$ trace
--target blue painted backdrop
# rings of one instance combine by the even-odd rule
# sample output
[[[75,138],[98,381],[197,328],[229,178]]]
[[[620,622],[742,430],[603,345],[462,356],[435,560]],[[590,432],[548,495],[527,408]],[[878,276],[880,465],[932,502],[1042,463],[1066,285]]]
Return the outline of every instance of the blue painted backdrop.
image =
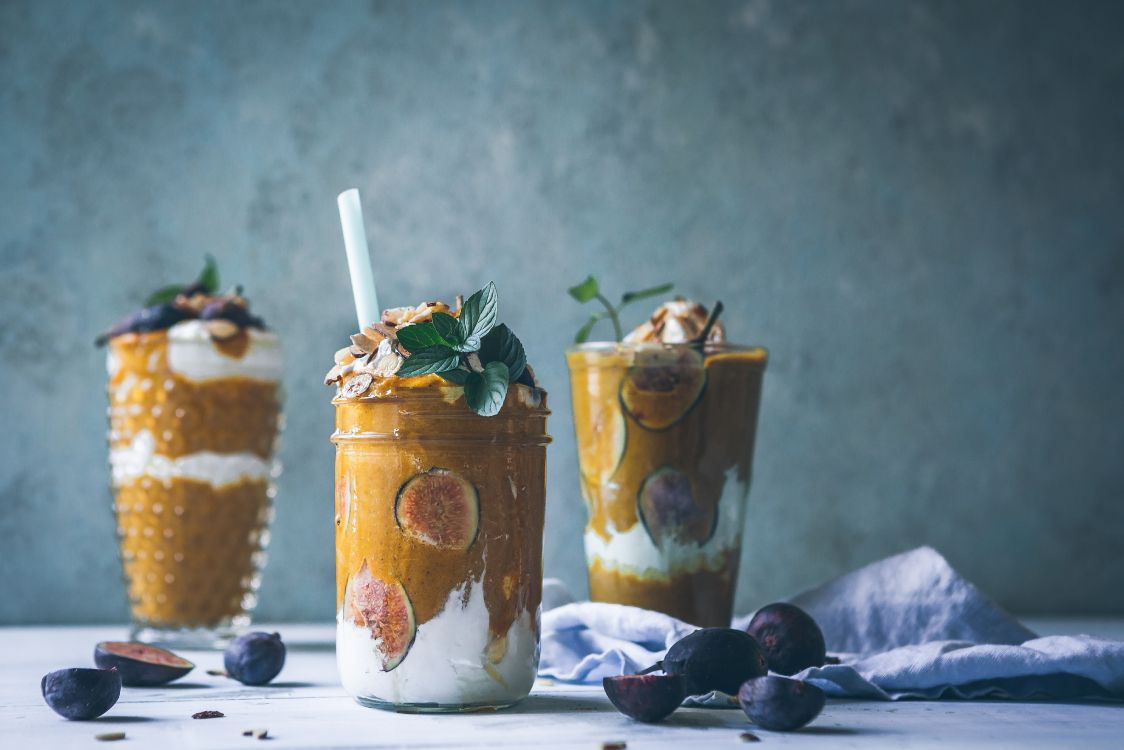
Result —
[[[520,333],[553,399],[546,570],[584,590],[580,504],[562,349],[587,312],[565,298],[565,286],[595,271],[613,291],[673,279],[685,295],[725,301],[734,338],[771,347],[739,598],[743,610],[910,545],[931,543],[1006,605],[1019,611],[1124,613],[1124,346],[1124,4],[1107,2],[733,2],[689,3],[69,2],[8,0],[0,5],[0,366],[3,385],[0,486],[0,622],[118,620],[125,615],[106,486],[104,368],[92,337],[158,284],[193,277],[205,252],[214,253],[285,339],[288,360],[285,470],[260,612],[266,618],[325,619],[332,610],[331,410],[320,377],[354,323],[334,196],[351,185],[363,190],[384,302],[402,304],[499,283],[503,316]]]

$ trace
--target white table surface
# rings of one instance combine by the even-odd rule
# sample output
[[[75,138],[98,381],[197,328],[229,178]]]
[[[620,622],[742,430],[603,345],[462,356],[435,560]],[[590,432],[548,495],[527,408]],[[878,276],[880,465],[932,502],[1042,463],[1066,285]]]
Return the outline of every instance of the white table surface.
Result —
[[[823,747],[890,748],[1124,748],[1124,704],[1011,703],[998,701],[880,702],[830,701],[818,720],[798,733],[780,734],[754,729],[737,710],[681,709],[661,725],[634,723],[614,711],[599,687],[571,686],[538,682],[529,698],[513,709],[497,712],[442,716],[397,714],[360,707],[345,695],[336,678],[332,626],[322,625],[260,626],[281,632],[290,647],[285,669],[271,687],[251,688],[204,672],[223,666],[220,652],[183,652],[198,668],[180,681],[160,688],[125,688],[117,705],[95,722],[69,722],[54,714],[41,699],[40,680],[45,673],[63,667],[92,666],[92,649],[99,640],[124,638],[123,626],[0,628],[0,748],[217,748],[449,748],[600,748],[606,741],[625,741],[629,750],[648,748]],[[1124,620],[1032,621],[1027,624],[1043,633],[1086,632],[1108,637],[1124,638]],[[125,730],[128,739],[117,743],[97,742],[94,734]],[[193,721],[191,714],[206,709],[221,710],[226,718]],[[269,729],[268,742],[242,736],[243,729]],[[762,742],[747,746],[739,734],[752,730]]]

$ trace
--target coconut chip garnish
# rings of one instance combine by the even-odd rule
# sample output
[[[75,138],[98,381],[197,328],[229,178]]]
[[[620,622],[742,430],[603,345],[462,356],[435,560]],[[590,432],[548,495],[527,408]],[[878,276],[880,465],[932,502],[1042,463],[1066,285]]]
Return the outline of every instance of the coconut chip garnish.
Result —
[[[676,298],[659,306],[650,318],[623,338],[625,343],[655,343],[676,344],[687,343],[695,340],[702,334],[708,319],[708,311],[705,306],[682,297]],[[706,338],[709,343],[721,343],[725,341],[725,335],[722,323],[716,320]]]

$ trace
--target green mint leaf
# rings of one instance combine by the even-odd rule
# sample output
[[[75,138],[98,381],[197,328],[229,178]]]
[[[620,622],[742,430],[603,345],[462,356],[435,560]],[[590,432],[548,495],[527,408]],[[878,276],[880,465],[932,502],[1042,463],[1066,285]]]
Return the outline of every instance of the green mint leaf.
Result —
[[[594,326],[600,321],[608,316],[603,313],[596,313],[581,327],[575,337],[575,344],[582,344],[587,341]]]
[[[498,295],[494,282],[490,282],[485,288],[476,292],[466,300],[460,312],[459,321],[462,340],[466,340],[472,335],[483,337],[494,327],[498,314]]]
[[[481,361],[485,363],[494,362],[503,362],[508,368],[510,381],[514,382],[521,376],[526,366],[526,357],[524,348],[520,341],[505,323],[495,326],[483,339],[479,350]]]
[[[507,394],[509,379],[509,372],[507,366],[502,362],[490,362],[485,365],[482,373],[473,373],[469,374],[464,385],[464,391],[466,403],[473,411],[482,416],[488,417],[498,414],[502,407]]]
[[[673,283],[667,283],[662,285],[641,290],[625,292],[622,296],[620,305],[623,306],[635,301],[665,294],[673,289]]]
[[[144,307],[148,307],[172,302],[183,289],[182,285],[170,285],[157,290],[147,297],[144,303]]]
[[[204,268],[196,282],[209,294],[216,294],[220,286],[220,279],[217,264],[214,257],[207,253]]]
[[[396,330],[397,340],[412,353],[433,346],[448,346],[448,342],[440,335],[433,324],[427,321],[402,327]]]
[[[599,293],[599,286],[595,277],[590,275],[581,283],[568,289],[568,294],[582,304],[595,298]]]
[[[470,375],[469,371],[458,368],[456,369],[448,370],[438,373],[439,376],[445,380],[456,385],[463,386]]]
[[[461,343],[454,345],[452,348],[456,351],[463,353],[470,353],[478,351],[480,349],[482,340],[481,337],[475,334],[471,334]]]
[[[401,377],[406,377],[445,372],[457,368],[460,363],[460,356],[446,346],[436,345],[415,351],[403,361],[396,374]]]
[[[463,342],[464,338],[461,334],[460,325],[456,318],[446,313],[438,312],[432,313],[432,324],[440,337],[447,343],[451,345],[455,345]]]

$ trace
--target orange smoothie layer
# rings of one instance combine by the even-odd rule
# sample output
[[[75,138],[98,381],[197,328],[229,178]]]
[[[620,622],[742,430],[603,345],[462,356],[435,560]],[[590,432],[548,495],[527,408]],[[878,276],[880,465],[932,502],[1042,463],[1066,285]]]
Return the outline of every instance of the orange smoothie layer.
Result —
[[[257,566],[253,557],[259,553],[271,506],[267,481],[243,481],[216,488],[205,482],[176,478],[161,482],[145,477],[117,487],[115,505],[124,570],[134,616],[146,624],[159,627],[204,627],[217,625],[245,611],[256,586]]]
[[[225,377],[201,381],[192,380],[172,370],[168,362],[168,331],[124,334],[111,339],[108,345],[117,365],[109,380],[110,448],[125,448],[142,432],[150,433],[155,442],[155,453],[170,458],[206,451],[221,453],[251,453],[266,460],[272,456],[280,411],[279,388],[277,382],[239,377]],[[241,332],[242,339],[215,343],[215,351],[236,361],[245,353],[247,333]]]
[[[702,626],[729,626],[733,613],[733,591],[740,548],[727,552],[725,565],[718,571],[704,570],[672,576],[669,580],[653,580],[606,568],[598,559],[589,565],[589,582],[592,600],[623,603],[663,612],[684,621]]]
[[[512,383],[500,413],[493,417],[478,417],[463,404],[463,390],[434,375],[404,378],[393,376],[377,378],[359,398],[335,398],[337,453],[335,491],[337,603],[345,618],[357,624],[375,625],[347,599],[348,583],[369,576],[388,585],[400,586],[412,610],[414,625],[418,628],[440,614],[456,590],[466,605],[476,585],[482,588],[496,661],[504,655],[502,637],[524,612],[536,612],[541,596],[542,563],[541,544],[544,516],[546,404],[541,390]],[[341,380],[340,393],[346,393],[350,379],[363,375],[348,374]]]

